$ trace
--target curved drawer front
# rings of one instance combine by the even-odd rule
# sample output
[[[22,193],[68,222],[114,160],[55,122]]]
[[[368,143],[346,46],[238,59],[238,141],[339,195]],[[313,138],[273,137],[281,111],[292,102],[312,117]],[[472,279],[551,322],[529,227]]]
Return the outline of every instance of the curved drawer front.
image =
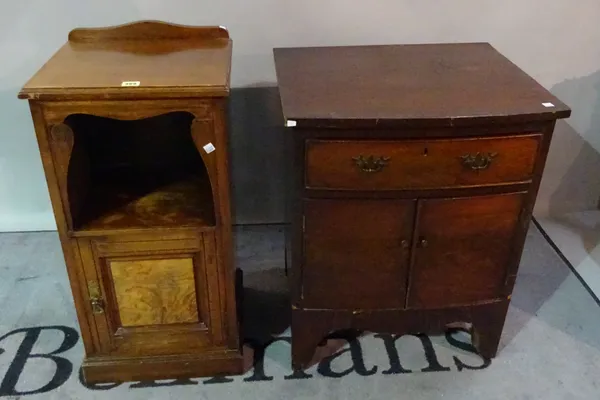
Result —
[[[542,134],[530,135],[488,138],[413,140],[361,140],[347,141],[325,140],[307,140],[306,145],[306,161],[305,184],[307,188],[317,189],[371,190],[432,189],[506,184],[529,181],[532,177]]]

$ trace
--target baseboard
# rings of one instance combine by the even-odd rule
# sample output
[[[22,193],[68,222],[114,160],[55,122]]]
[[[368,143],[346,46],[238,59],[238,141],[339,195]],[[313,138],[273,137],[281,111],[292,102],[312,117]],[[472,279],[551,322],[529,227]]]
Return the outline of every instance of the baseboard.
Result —
[[[243,357],[239,351],[229,349],[206,354],[169,356],[141,357],[126,358],[110,357],[99,358],[89,357],[83,360],[82,367],[84,378],[87,383],[99,383],[133,381],[141,381],[163,379],[180,379],[198,377],[210,377],[220,375],[239,375],[243,373]]]
[[[46,212],[19,214],[0,214],[0,232],[16,232],[39,231],[54,231],[57,229],[54,216],[51,210]]]

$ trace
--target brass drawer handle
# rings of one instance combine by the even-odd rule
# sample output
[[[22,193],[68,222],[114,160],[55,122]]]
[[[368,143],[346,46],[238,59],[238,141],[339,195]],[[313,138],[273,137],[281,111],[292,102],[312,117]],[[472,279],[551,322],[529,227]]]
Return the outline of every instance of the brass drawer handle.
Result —
[[[481,170],[489,168],[493,160],[499,153],[482,153],[478,152],[474,154],[466,154],[461,157],[462,162],[463,166],[472,170]]]
[[[376,157],[372,155],[365,158],[363,155],[361,155],[352,158],[357,166],[361,171],[369,173],[380,172],[388,163],[391,157]]]

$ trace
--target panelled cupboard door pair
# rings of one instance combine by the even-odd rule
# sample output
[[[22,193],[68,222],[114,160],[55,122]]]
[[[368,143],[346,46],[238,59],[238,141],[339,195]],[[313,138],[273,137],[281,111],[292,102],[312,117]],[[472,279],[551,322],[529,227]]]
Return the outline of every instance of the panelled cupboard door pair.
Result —
[[[508,274],[509,259],[524,202],[524,193],[461,198],[405,199],[308,199],[304,201],[305,223],[304,239],[305,259],[302,272],[301,305],[307,308],[319,308],[326,304],[329,309],[347,309],[362,312],[370,310],[424,308],[441,308],[497,300],[505,295],[504,290]]]

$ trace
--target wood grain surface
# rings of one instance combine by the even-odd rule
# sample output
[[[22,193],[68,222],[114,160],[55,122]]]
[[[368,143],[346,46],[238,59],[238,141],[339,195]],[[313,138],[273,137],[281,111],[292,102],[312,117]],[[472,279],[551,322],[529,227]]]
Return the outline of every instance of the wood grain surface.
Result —
[[[400,307],[404,305],[405,287],[409,258],[409,249],[412,238],[412,224],[414,216],[414,200],[339,200],[313,199],[305,202],[306,227],[305,234],[305,262],[303,266],[302,291],[304,300],[303,305],[308,308],[355,309],[374,309],[384,307]]]
[[[194,26],[177,24],[154,20],[143,20],[110,27],[86,28],[78,28],[71,31],[68,37],[71,42],[92,42],[119,41],[148,40],[152,39],[165,40],[192,41],[209,41],[217,39],[229,39],[229,35],[227,29],[221,26]]]
[[[140,260],[119,261],[110,259],[109,263],[121,322],[124,327],[198,322],[198,311],[197,306],[193,262],[191,258],[176,258],[172,259]]]
[[[524,200],[524,193],[502,195],[445,199],[429,199],[420,201],[419,220],[415,234],[417,238],[414,260],[411,271],[407,304],[408,308],[440,308],[469,304],[503,298],[508,262],[518,227]]]
[[[214,226],[215,222],[210,183],[207,178],[199,178],[191,176],[176,182],[170,183],[149,189],[137,185],[104,185],[95,187],[91,195],[84,224],[76,229],[87,234],[97,234],[103,230],[116,229],[124,229],[195,226],[199,227]]]
[[[306,148],[306,187],[314,189],[326,188],[333,189],[376,190],[447,188],[494,185],[529,181],[532,177],[541,135],[528,135],[524,136],[475,139],[383,141],[340,141],[308,140]],[[354,158],[359,156],[381,158],[387,159],[386,165],[379,172],[363,172],[356,164]],[[462,156],[493,154],[492,160],[487,169],[474,170],[465,165]]]
[[[296,129],[304,127],[375,127],[380,128],[394,126],[464,126],[478,123],[543,120],[550,120],[570,116],[570,109],[552,94],[487,43],[455,43],[445,44],[393,45],[291,48],[276,48],[274,52],[284,117],[296,122]],[[546,102],[554,103],[554,107],[549,108],[542,106]]]
[[[51,100],[85,100],[100,96],[106,100],[117,98],[178,98],[204,96],[226,96],[229,90],[229,80],[232,45],[223,27],[180,27],[158,22],[145,21],[137,24],[112,28],[76,29],[69,34],[69,40],[24,86],[19,94],[20,98]],[[140,81],[139,87],[121,87],[123,81]]]

